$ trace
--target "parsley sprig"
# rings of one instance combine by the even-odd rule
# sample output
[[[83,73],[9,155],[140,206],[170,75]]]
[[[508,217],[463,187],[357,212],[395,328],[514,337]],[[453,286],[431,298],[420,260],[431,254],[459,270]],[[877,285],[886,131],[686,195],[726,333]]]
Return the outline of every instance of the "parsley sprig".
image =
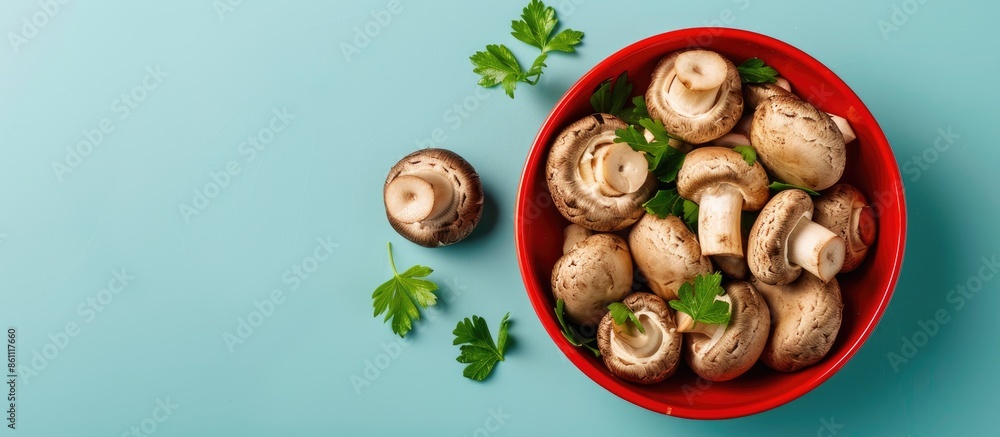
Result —
[[[512,21],[512,35],[518,40],[540,49],[540,53],[536,58],[527,71],[523,70],[515,55],[503,44],[492,44],[487,46],[485,51],[477,52],[470,58],[474,66],[474,72],[482,76],[478,85],[489,88],[500,84],[507,95],[513,99],[517,83],[522,82],[532,85],[537,84],[543,72],[548,55],[551,51],[573,52],[584,36],[583,32],[570,29],[563,30],[553,35],[558,23],[555,9],[547,6],[540,0],[532,0],[522,11],[521,20]]]
[[[620,302],[613,302],[608,307],[610,313],[615,324],[619,326],[623,326],[627,323],[631,323],[640,333],[645,333],[644,329],[638,318],[628,306]]]
[[[458,323],[453,333],[455,337],[452,345],[461,345],[460,354],[457,358],[458,362],[468,364],[462,373],[466,377],[478,381],[482,381],[489,376],[496,364],[505,359],[504,355],[508,344],[508,329],[510,324],[509,311],[500,322],[498,338],[495,344],[487,324],[482,317],[475,315],[471,318],[466,318]]]
[[[596,342],[596,338],[588,338],[581,335],[568,324],[565,319],[564,312],[565,303],[563,299],[558,299],[554,310],[558,321],[562,330],[562,334],[571,345],[578,347],[584,347],[592,352],[596,358],[601,356],[600,350],[590,344]]]
[[[727,325],[730,319],[730,303],[714,299],[723,294],[724,290],[721,286],[722,274],[718,272],[710,274],[697,275],[693,283],[689,282],[684,283],[678,291],[679,299],[669,301],[669,305],[677,311],[686,313],[697,323]]]
[[[811,196],[818,196],[821,194],[813,190],[802,186],[780,182],[778,181],[774,181],[769,185],[769,189],[776,191],[782,191],[790,189],[797,189],[801,190],[805,192]]]
[[[742,83],[775,83],[778,73],[775,69],[767,65],[759,58],[754,57],[749,59],[736,68],[740,75]]]
[[[374,318],[385,313],[384,321],[391,320],[392,331],[403,338],[412,329],[413,321],[421,318],[418,306],[425,308],[436,304],[437,298],[433,292],[439,288],[434,282],[424,279],[433,272],[431,268],[419,265],[414,265],[401,274],[397,270],[393,259],[391,243],[388,243],[388,254],[394,277],[381,285],[374,291],[373,296]]]

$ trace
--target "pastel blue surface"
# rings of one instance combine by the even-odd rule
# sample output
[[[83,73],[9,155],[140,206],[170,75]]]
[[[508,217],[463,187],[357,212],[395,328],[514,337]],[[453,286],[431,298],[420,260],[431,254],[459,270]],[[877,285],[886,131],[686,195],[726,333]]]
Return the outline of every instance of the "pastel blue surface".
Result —
[[[953,435],[958,430],[993,435],[1000,357],[996,337],[997,282],[985,262],[998,254],[996,117],[998,53],[987,36],[1000,9],[996,2],[888,1],[817,2],[734,0],[691,2],[634,1],[614,7],[594,0],[563,0],[556,5],[565,25],[587,32],[578,55],[554,54],[538,87],[521,86],[513,102],[497,90],[479,91],[467,57],[489,43],[505,43],[524,59],[531,53],[508,33],[524,2],[404,2],[387,13],[388,0],[340,1],[67,2],[5,1],[0,8],[0,66],[0,325],[16,327],[21,378],[17,387],[17,429],[0,435],[132,435],[244,435],[719,435]],[[831,67],[859,94],[879,120],[904,171],[910,225],[906,259],[896,293],[878,329],[854,359],[828,382],[796,401],[766,413],[737,420],[704,422],[662,416],[625,402],[594,384],[564,358],[541,328],[521,284],[512,238],[513,200],[526,153],[546,114],[570,84],[601,59],[635,41],[667,30],[718,23],[768,34],[801,48]],[[384,218],[380,190],[389,167],[406,153],[435,142],[460,153],[479,169],[489,198],[484,222],[469,241],[443,249],[421,249],[395,234]],[[398,266],[432,266],[443,297],[402,344],[371,312],[371,291],[391,275],[384,248],[392,240]],[[487,383],[462,378],[451,331],[459,319],[478,313],[494,326],[510,310],[516,344]],[[939,312],[948,322],[919,334]],[[957,285],[982,289],[961,297]],[[949,129],[958,139],[934,142]]]

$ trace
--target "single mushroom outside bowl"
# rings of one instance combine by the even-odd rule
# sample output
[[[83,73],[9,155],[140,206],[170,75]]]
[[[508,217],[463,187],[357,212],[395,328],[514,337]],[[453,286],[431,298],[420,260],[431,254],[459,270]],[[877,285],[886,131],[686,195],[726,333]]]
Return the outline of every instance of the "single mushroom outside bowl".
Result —
[[[673,416],[701,419],[733,418],[763,412],[796,399],[830,378],[856,353],[874,329],[891,298],[902,261],[906,219],[901,178],[892,150],[877,122],[858,96],[832,71],[807,54],[783,42],[748,31],[720,28],[695,28],[664,33],[630,45],[599,63],[568,90],[543,124],[526,160],[516,202],[514,230],[516,252],[527,294],[546,332],[572,363],[595,382],[620,397],[648,409]],[[655,65],[672,52],[700,46],[716,52],[737,64],[757,56],[787,79],[798,96],[823,111],[847,118],[858,138],[846,145],[847,165],[840,181],[857,187],[869,200],[878,232],[865,260],[856,270],[838,276],[844,307],[842,323],[830,351],[818,363],[793,373],[779,372],[759,365],[735,379],[706,386],[686,365],[662,382],[650,385],[633,384],[615,376],[591,352],[573,347],[563,336],[553,311],[555,305],[550,286],[552,268],[563,251],[563,230],[570,224],[555,207],[546,184],[545,165],[551,143],[564,128],[593,112],[588,99],[600,83],[627,70],[634,83],[636,96],[646,90]],[[684,391],[684,386],[700,388],[695,397]]]

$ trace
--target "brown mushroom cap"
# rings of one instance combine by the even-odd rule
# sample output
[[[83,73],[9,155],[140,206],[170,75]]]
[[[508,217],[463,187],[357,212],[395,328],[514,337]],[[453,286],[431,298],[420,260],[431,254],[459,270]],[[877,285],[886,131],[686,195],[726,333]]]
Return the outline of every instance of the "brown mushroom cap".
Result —
[[[744,373],[751,368],[760,356],[767,342],[771,319],[767,305],[762,296],[748,282],[738,281],[725,285],[726,293],[729,297],[731,308],[731,316],[729,324],[716,330],[712,336],[696,333],[685,333],[685,359],[694,372],[706,380],[715,381],[724,381],[732,379]]]
[[[481,218],[484,201],[483,188],[478,174],[470,163],[454,152],[445,149],[430,148],[412,152],[395,164],[388,174],[383,190],[383,195],[388,221],[397,233],[420,246],[431,247],[450,245],[463,239],[471,233]],[[426,186],[426,190],[414,189],[416,184]],[[413,214],[414,207],[424,210],[420,213]]]
[[[666,303],[659,297],[650,293],[638,292],[628,296],[623,302],[638,318],[643,326],[645,333],[640,333],[629,321],[623,326],[616,325],[610,313],[604,316],[597,331],[597,341],[604,363],[613,374],[622,379],[636,383],[649,384],[660,382],[673,374],[679,366],[682,337],[676,330],[675,320]]]
[[[577,243],[555,263],[552,273],[552,291],[555,299],[563,299],[565,303],[565,314],[572,320],[582,325],[596,326],[607,311],[607,306],[613,302],[620,301],[631,289],[633,278],[633,270],[632,259],[625,240],[617,235],[609,234],[595,234]]]
[[[683,283],[693,281],[698,274],[709,274],[712,270],[711,260],[702,254],[697,238],[677,216],[669,216],[662,219],[651,214],[647,214],[632,227],[628,237],[629,245],[636,266],[646,279],[651,290],[665,300],[678,299],[677,292]]]
[[[821,111],[810,104],[793,96],[774,96],[761,103],[755,111],[750,130],[750,138],[759,158],[775,177],[781,181],[819,191],[834,185],[842,176],[846,162],[846,148],[843,135],[836,124],[827,113]]]
[[[770,195],[766,172],[759,162],[755,162],[753,166],[748,165],[740,153],[724,147],[711,146],[698,148],[688,153],[678,174],[677,187],[679,196],[700,204],[702,195],[707,191],[722,185],[728,185],[737,189],[743,196],[743,210],[748,211],[760,210],[768,200]]]
[[[553,143],[547,160],[546,171],[547,184],[555,205],[565,218],[574,223],[599,232],[608,232],[622,229],[636,222],[644,212],[642,205],[653,195],[657,182],[651,172],[642,186],[632,193],[609,195],[602,191],[592,172],[588,170],[586,161],[593,158],[596,149],[613,145],[616,129],[627,128],[626,124],[615,116],[607,114],[593,114],[574,123],[562,131]]]
[[[841,326],[843,311],[843,306],[839,285],[835,278],[825,284],[813,275],[801,275],[797,281],[785,286],[770,285],[755,279],[751,281],[766,301],[771,314],[771,333],[760,359],[768,366],[778,371],[791,372],[814,364],[820,361],[831,349]]]
[[[743,100],[739,75],[735,65],[724,57],[706,50],[691,50],[672,53],[661,60],[652,74],[651,83],[646,93],[646,102],[650,115],[663,123],[667,131],[689,143],[696,144],[708,142],[729,132],[740,117],[743,110]],[[720,85],[712,98],[714,102],[708,110],[697,114],[687,113],[670,95],[671,87],[685,87],[684,81],[678,78],[677,59],[683,55],[689,57],[695,56],[710,60],[713,65],[724,65],[726,70]],[[685,71],[697,71],[697,66],[682,66]],[[715,76],[716,71],[702,73],[710,73]]]
[[[777,84],[769,83],[761,83],[759,84],[744,84],[743,89],[744,105],[745,109],[751,112],[755,111],[759,105],[769,98],[775,96],[788,96],[796,98],[798,97]]]
[[[848,272],[856,269],[867,255],[869,247],[874,243],[876,232],[876,221],[872,210],[863,194],[856,188],[847,184],[837,184],[815,201],[813,218],[814,222],[827,228],[845,240],[847,249],[844,264],[840,272]]]

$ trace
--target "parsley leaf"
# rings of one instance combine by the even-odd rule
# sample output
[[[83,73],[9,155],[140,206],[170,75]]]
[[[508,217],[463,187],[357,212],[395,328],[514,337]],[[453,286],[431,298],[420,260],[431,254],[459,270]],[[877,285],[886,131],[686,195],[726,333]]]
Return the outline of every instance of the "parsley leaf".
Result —
[[[644,96],[640,95],[632,98],[632,107],[626,108],[617,116],[630,125],[638,125],[641,119],[646,118],[651,118],[647,108]]]
[[[682,219],[691,231],[697,233],[698,224],[698,220],[700,209],[699,205],[692,201],[685,199],[683,203],[683,215]]]
[[[563,299],[558,299],[554,310],[558,321],[562,330],[562,334],[571,345],[578,347],[584,347],[591,351],[596,358],[601,356],[600,350],[592,346],[591,343],[595,342],[597,338],[588,338],[580,336],[575,330],[571,328],[567,322],[565,321],[564,312],[565,303]]]
[[[819,196],[820,193],[808,188],[792,184],[783,183],[778,181],[775,181],[769,185],[769,189],[777,191],[783,191],[789,189],[797,189],[801,190],[805,192],[811,196]]]
[[[425,308],[431,305],[435,305],[437,297],[433,292],[439,287],[433,282],[425,279],[421,279],[431,274],[433,270],[428,267],[417,265],[410,268],[400,275],[397,271],[392,255],[391,242],[388,246],[390,264],[392,268],[394,277],[376,288],[373,295],[374,318],[386,312],[384,321],[392,320],[391,324],[393,332],[403,338],[411,330],[413,321],[420,318],[419,306]]]
[[[614,141],[627,144],[637,151],[644,152],[649,164],[649,170],[655,174],[662,182],[669,183],[674,181],[686,155],[668,143],[674,137],[667,133],[661,121],[648,118],[639,119],[639,125],[652,134],[654,141],[648,141],[643,133],[639,132],[637,128],[631,125],[623,129],[616,130],[616,137]]]
[[[683,284],[678,291],[679,299],[670,301],[669,305],[676,310],[690,315],[695,323],[700,322],[708,324],[728,324],[730,317],[730,306],[728,302],[716,300],[715,297],[725,293],[721,285],[722,276],[720,272],[696,276],[693,285],[689,282]]]
[[[591,97],[590,102],[595,112],[612,114],[620,117],[623,113],[626,105],[633,89],[633,85],[628,80],[628,76],[627,71],[622,73],[615,80],[609,79],[601,83],[601,84]]]
[[[505,45],[488,45],[486,51],[476,52],[470,59],[474,67],[474,72],[482,77],[478,85],[489,88],[500,84],[508,96],[512,98],[518,82],[534,85],[540,80],[549,51],[575,52],[575,46],[581,44],[584,33],[567,28],[552,37],[552,33],[558,25],[555,9],[547,6],[541,0],[532,0],[522,11],[521,20],[512,21],[512,35],[519,40],[540,49],[540,53],[527,71],[522,70],[517,60]]]
[[[775,83],[778,73],[774,68],[765,65],[761,59],[754,57],[749,59],[736,68],[740,75],[742,83]]]
[[[455,339],[452,345],[461,345],[460,354],[456,360],[461,363],[468,364],[462,373],[466,377],[478,381],[482,381],[490,374],[497,363],[504,360],[504,354],[508,343],[509,311],[500,322],[498,339],[495,345],[487,323],[482,317],[474,315],[459,322],[453,332]]]
[[[616,325],[623,326],[628,320],[638,329],[640,333],[645,333],[644,329],[638,318],[628,306],[620,302],[614,302],[607,306]]]
[[[751,146],[747,145],[733,146],[733,150],[740,153],[749,166],[753,166],[757,159],[757,155],[755,149]]]

